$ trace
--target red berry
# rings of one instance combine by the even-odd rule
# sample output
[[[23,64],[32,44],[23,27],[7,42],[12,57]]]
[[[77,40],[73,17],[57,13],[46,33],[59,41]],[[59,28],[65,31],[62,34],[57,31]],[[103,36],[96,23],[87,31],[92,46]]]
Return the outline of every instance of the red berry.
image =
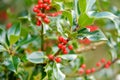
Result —
[[[12,23],[8,23],[6,26],[7,30],[8,29],[12,26]]]
[[[51,0],[48,0],[48,4],[51,4]]]
[[[61,44],[58,44],[58,48],[61,49],[62,49],[63,45],[64,44],[59,43]]]
[[[43,4],[43,0],[38,0],[38,4]]]
[[[111,65],[111,61],[107,61],[107,64],[110,65]]]
[[[69,50],[73,50],[73,46],[71,45],[69,45],[68,48]]]
[[[39,4],[39,8],[43,8],[43,4]]]
[[[98,67],[102,66],[101,65],[101,63],[99,62],[95,65]]]
[[[102,63],[105,63],[106,61],[103,57],[101,60]]]
[[[96,26],[86,26],[89,30],[90,28],[90,32],[94,32],[94,31],[98,30],[98,27]]]
[[[56,57],[55,60],[58,64],[59,63],[63,60],[59,57]]]
[[[81,74],[85,73],[84,72],[84,69],[79,69],[78,73]]]
[[[54,60],[54,55],[50,54],[51,55],[48,55],[49,60]]]
[[[36,15],[42,17],[44,15],[40,12]]]
[[[91,70],[89,68],[87,71],[86,69],[86,74],[90,74],[91,72]]]
[[[46,17],[42,20],[47,24],[51,23],[50,22],[50,20]]]
[[[93,73],[97,70],[94,68],[92,68],[91,71]]]
[[[48,6],[44,9],[49,10],[50,10],[50,6]]]
[[[83,43],[87,45],[91,43],[91,42],[88,38],[84,38],[86,39],[83,39]]]
[[[46,8],[48,6],[45,2],[43,5],[43,8]]]
[[[38,8],[34,7],[33,10],[33,11],[38,13],[39,12]]]
[[[87,67],[85,66],[87,65],[83,64],[82,63],[81,68],[85,69]]]
[[[47,4],[48,0],[43,0],[45,4],[46,2]]]
[[[58,37],[59,42],[63,42],[64,38],[61,36]]]
[[[68,54],[68,52],[65,48],[65,50],[63,50],[63,54]]]
[[[39,26],[41,25],[41,21],[39,20],[38,19],[36,25]]]
[[[63,45],[62,48],[62,50],[66,50],[66,45]]]
[[[64,39],[63,38],[63,43],[66,44],[67,44],[68,41]]]
[[[43,12],[41,16],[43,18],[45,18],[46,16]]]
[[[35,5],[35,8],[39,8],[39,5]]]
[[[104,64],[106,65],[103,67],[108,68],[111,66],[109,64]]]

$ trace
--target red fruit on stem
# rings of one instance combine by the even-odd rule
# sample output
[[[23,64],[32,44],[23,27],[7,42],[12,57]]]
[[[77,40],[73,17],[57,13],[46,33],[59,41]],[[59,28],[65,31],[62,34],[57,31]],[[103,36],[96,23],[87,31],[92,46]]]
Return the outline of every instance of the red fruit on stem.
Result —
[[[39,12],[38,8],[34,7],[33,10],[34,12],[38,13]]]
[[[86,64],[82,64],[81,67],[81,68],[85,69],[86,68]]]
[[[91,71],[93,73],[97,70],[94,68],[92,68]]]
[[[42,20],[47,24],[51,23],[50,22],[50,20],[46,17]]]
[[[68,48],[69,50],[73,50],[73,46],[71,45],[69,45]]]
[[[106,62],[105,58],[102,58],[101,61],[101,63],[105,63]]]
[[[46,2],[47,4],[48,0],[43,0],[45,4]]]
[[[56,57],[55,60],[58,64],[59,63],[63,60],[59,57]]]
[[[46,8],[48,6],[45,2],[43,5],[43,8]]]
[[[39,8],[43,8],[43,4],[39,4]]]
[[[109,64],[104,64],[106,65],[103,67],[108,68],[111,66]]]
[[[63,51],[66,50],[66,45],[63,45],[62,48]]]
[[[107,61],[107,64],[110,65],[111,65],[111,61]]]
[[[12,23],[8,23],[6,26],[7,30],[8,29],[12,26]]]
[[[65,48],[65,50],[63,50],[63,54],[68,54],[68,52]]]
[[[62,49],[63,45],[64,44],[59,43],[58,46],[59,49]]]
[[[79,69],[78,73],[81,74],[85,73],[84,72],[84,69]]]
[[[64,39],[63,42],[65,44],[67,44],[68,41]]]
[[[88,68],[86,71],[86,74],[90,74],[91,72],[90,68],[89,70]]]
[[[49,10],[50,10],[50,6],[48,6],[44,9]]]
[[[42,17],[44,15],[40,12],[36,14],[38,15],[36,16]]]
[[[59,42],[63,42],[64,38],[61,36],[59,36],[58,39]]]
[[[83,39],[83,43],[87,45],[91,43],[91,42],[88,38],[84,38],[86,39]]]
[[[93,32],[99,29],[98,28],[97,26],[91,26],[93,25],[89,26],[86,26],[86,28],[87,28],[91,31],[89,32]]]
[[[48,4],[51,4],[51,0],[48,0]]]
[[[41,21],[39,20],[38,19],[36,25],[39,26],[41,25]]]
[[[38,4],[43,4],[43,0],[38,0]]]
[[[49,60],[54,60],[54,55],[50,54],[48,56]]]
[[[101,66],[101,63],[99,62],[97,62],[96,66],[99,67]]]

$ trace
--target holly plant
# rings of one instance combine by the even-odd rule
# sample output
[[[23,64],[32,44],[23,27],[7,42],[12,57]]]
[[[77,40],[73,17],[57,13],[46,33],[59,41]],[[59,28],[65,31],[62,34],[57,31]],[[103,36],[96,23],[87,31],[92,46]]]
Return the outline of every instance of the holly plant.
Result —
[[[17,12],[15,14],[10,12],[10,9],[7,10],[10,19],[15,18],[15,20],[12,20],[12,23],[7,23],[6,28],[1,27],[0,30],[0,80],[97,80],[95,77],[96,74],[100,74],[102,70],[106,72],[113,67],[113,64],[119,61],[120,55],[120,20],[119,16],[120,12],[110,11],[101,10],[98,0],[34,0],[36,1],[30,0],[24,0],[27,6],[25,11],[16,16],[14,16]],[[87,58],[83,53],[89,52],[87,51],[94,50],[89,53],[93,53],[96,48],[104,44],[108,50],[104,49],[108,54],[109,58],[104,56],[104,57],[97,54],[97,60],[92,54]],[[114,30],[115,36],[104,28],[105,26],[109,27],[110,24]],[[90,57],[93,58],[93,62],[88,60]],[[95,61],[95,65],[91,64]],[[103,53],[99,50],[98,52]],[[110,1],[106,1],[106,3],[108,2]],[[89,64],[88,66],[87,61]],[[109,80],[111,79],[106,79]]]

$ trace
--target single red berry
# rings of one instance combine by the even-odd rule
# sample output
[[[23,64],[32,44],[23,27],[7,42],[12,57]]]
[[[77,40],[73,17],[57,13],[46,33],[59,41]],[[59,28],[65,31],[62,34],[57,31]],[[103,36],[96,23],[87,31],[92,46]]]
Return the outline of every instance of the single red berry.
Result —
[[[46,8],[48,6],[45,2],[43,5],[43,8]]]
[[[93,73],[97,70],[94,68],[92,68],[91,71]]]
[[[91,42],[88,38],[84,38],[86,39],[83,39],[83,43],[87,45],[91,43]]]
[[[63,45],[64,44],[59,43],[58,46],[59,49],[62,49]]]
[[[81,68],[85,69],[86,68],[86,64],[82,64],[81,67]]]
[[[41,25],[41,21],[39,20],[38,19],[36,25],[39,26]]]
[[[33,10],[34,12],[38,13],[39,12],[38,8],[34,7]]]
[[[68,52],[65,48],[65,50],[63,50],[63,54],[68,54]]]
[[[59,57],[56,57],[55,60],[58,64],[59,63],[63,60]]]
[[[36,14],[38,15],[37,16],[43,17],[42,16],[44,15],[40,12]]]
[[[45,4],[46,2],[47,4],[48,0],[43,0]]]
[[[50,20],[46,17],[42,20],[47,24],[51,23],[50,22]]]
[[[6,26],[7,30],[8,29],[12,26],[12,23],[8,23]]]
[[[107,61],[107,64],[110,65],[111,65],[111,61]]]
[[[84,69],[79,69],[78,73],[81,74],[85,73],[84,72]]]
[[[98,30],[98,27],[96,26],[86,26],[86,28],[90,29],[90,32],[94,32],[94,31]]]
[[[69,50],[73,50],[73,46],[71,45],[69,45],[68,48]]]
[[[64,38],[61,36],[59,36],[58,39],[59,42],[63,42]]]
[[[38,4],[43,4],[43,0],[38,0]]]
[[[49,10],[50,10],[50,6],[48,6],[44,9]]]
[[[65,44],[67,44],[68,41],[64,39],[63,42]]]
[[[97,62],[96,66],[99,67],[101,66],[101,63],[99,62]]]
[[[43,18],[45,18],[46,16],[43,12],[41,16]]]
[[[105,58],[102,58],[101,61],[101,63],[105,63],[106,62]]]
[[[48,56],[49,60],[54,60],[54,55],[50,54]]]
[[[62,14],[62,11],[58,11],[57,14],[60,15]]]
[[[48,4],[51,4],[51,0],[48,0]]]
[[[109,64],[104,64],[106,65],[103,67],[108,68],[111,66]]]
[[[63,45],[62,48],[62,50],[66,50],[66,45]]]
[[[43,4],[39,4],[39,8],[43,8]]]
[[[86,74],[90,74],[91,72],[90,68],[89,70],[88,68],[86,71]]]

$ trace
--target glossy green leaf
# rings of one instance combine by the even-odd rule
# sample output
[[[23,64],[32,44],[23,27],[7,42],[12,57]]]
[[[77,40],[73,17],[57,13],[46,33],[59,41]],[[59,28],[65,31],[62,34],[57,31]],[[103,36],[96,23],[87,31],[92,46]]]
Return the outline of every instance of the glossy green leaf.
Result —
[[[8,69],[16,73],[17,73],[17,70],[20,63],[20,59],[18,57],[14,56],[10,56],[10,58],[5,62],[4,63],[7,67]]]
[[[91,25],[93,23],[94,19],[93,17],[89,17],[85,12],[84,14],[82,14],[79,16],[78,23],[80,27],[84,27],[88,25]]]
[[[96,1],[97,0],[86,0],[87,4],[86,11],[87,12],[91,10]]]
[[[20,23],[16,23],[8,30],[8,34],[6,35],[8,35],[8,39],[10,43],[10,45],[12,45],[17,42],[20,37],[21,28],[20,27]]]
[[[43,52],[39,52],[41,51],[37,52],[33,52],[32,54],[28,55],[27,56],[27,60],[33,63],[44,63],[46,58],[46,57]]]
[[[63,55],[59,56],[63,59],[68,60],[74,60],[78,57],[77,56],[76,54],[69,54],[67,55]]]
[[[71,27],[73,24],[73,18],[71,12],[67,11],[64,11],[62,12],[63,16],[67,17],[67,19],[69,20]]]
[[[87,3],[86,2],[88,1],[84,0],[79,0],[79,4],[80,12],[83,13],[87,10],[86,9],[87,5],[86,7]]]

